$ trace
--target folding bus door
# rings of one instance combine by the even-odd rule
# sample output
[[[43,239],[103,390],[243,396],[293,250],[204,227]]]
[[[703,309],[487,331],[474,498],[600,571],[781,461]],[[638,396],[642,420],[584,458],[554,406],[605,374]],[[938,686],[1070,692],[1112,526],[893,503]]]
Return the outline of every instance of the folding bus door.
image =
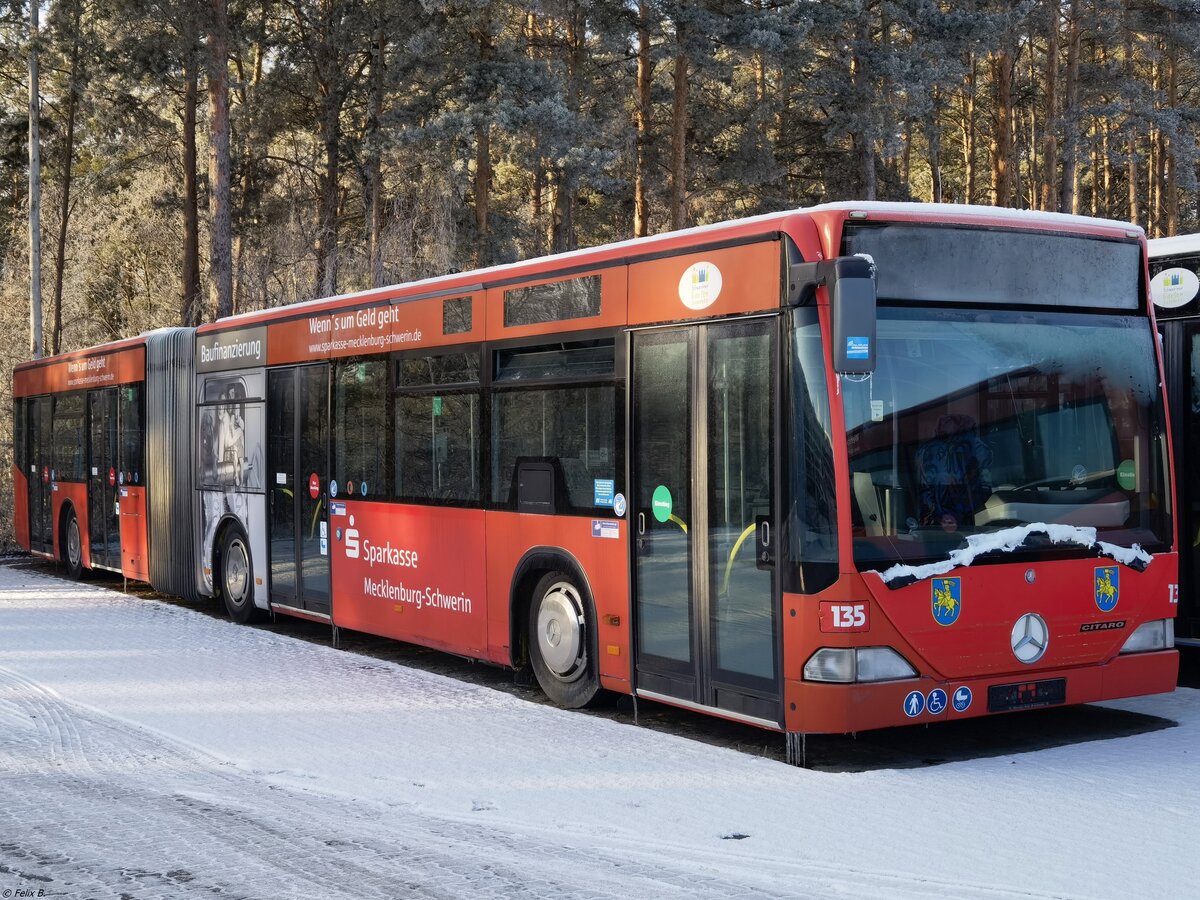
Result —
[[[634,532],[636,659],[639,694],[721,711],[740,718],[774,724],[780,719],[779,619],[774,561],[774,497],[777,318],[769,317],[633,333],[631,450]]]
[[[118,484],[118,443],[117,388],[91,391],[88,395],[89,442],[87,463],[89,543],[92,565],[121,571]]]
[[[268,437],[270,597],[273,604],[321,616],[330,615],[330,582],[327,496],[329,473],[329,366],[320,365],[268,370]]]
[[[53,397],[43,396],[29,400],[29,491],[28,495],[31,550],[47,553],[53,553],[52,492],[53,471],[52,428]]]

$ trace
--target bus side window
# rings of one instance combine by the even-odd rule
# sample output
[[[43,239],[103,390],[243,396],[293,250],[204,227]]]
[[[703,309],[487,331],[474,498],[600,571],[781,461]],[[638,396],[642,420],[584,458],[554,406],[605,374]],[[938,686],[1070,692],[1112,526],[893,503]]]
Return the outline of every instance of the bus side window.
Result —
[[[623,470],[619,425],[623,400],[617,377],[615,340],[608,338],[496,351],[492,409],[492,501],[509,509],[518,503],[514,490],[520,460],[540,460],[553,463],[553,471],[561,475],[565,498],[555,494],[556,511],[594,510],[597,506],[597,482],[614,484]]]
[[[480,365],[478,351],[409,355],[398,359],[394,403],[395,469],[394,496],[402,501],[474,504],[481,500],[480,449],[481,443],[481,398],[479,382]]]

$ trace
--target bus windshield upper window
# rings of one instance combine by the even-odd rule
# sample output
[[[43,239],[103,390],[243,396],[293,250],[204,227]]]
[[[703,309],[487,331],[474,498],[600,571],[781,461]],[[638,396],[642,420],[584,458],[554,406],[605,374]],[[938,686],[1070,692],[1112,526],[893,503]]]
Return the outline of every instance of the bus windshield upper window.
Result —
[[[843,241],[844,254],[867,254],[877,263],[877,295],[882,300],[1094,308],[1135,311],[1140,305],[1141,244],[1136,240],[1121,241],[1082,235],[976,227],[893,224],[846,225]]]

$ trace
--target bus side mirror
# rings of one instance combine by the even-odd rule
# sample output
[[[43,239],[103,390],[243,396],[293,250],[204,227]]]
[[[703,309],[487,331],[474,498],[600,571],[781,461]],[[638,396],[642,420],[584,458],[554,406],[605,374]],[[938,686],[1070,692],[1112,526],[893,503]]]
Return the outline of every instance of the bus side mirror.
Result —
[[[876,362],[876,288],[871,263],[858,257],[843,257],[834,261],[840,271],[830,286],[831,317],[833,338],[833,370],[840,374],[867,374],[874,371]]]
[[[792,305],[799,306],[813,302],[816,287],[826,285],[829,291],[833,340],[833,370],[839,374],[868,374],[874,371],[876,359],[876,290],[873,262],[863,257],[847,256],[825,261],[798,264],[791,266],[789,300]]]

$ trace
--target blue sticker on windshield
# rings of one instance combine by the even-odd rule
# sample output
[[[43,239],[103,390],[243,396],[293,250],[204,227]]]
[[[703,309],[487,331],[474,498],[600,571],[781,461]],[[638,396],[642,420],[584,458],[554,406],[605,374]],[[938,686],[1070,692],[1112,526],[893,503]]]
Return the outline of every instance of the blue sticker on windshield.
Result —
[[[594,479],[594,505],[598,507],[612,507],[614,502],[615,486],[615,480],[611,479]]]
[[[847,359],[854,359],[865,360],[869,359],[870,349],[870,339],[866,336],[849,336],[846,340],[846,355]]]

